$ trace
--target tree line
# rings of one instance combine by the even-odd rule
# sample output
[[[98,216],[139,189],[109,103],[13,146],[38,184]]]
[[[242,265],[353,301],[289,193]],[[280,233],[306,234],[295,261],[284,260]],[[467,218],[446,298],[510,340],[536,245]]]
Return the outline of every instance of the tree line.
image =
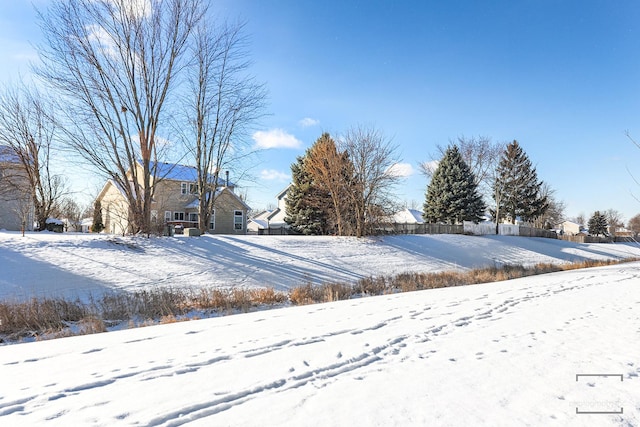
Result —
[[[357,132],[350,131],[338,143],[326,132],[292,166],[292,181],[286,201],[288,215],[284,220],[295,230],[304,234],[329,234],[361,236],[374,233],[380,229],[382,223],[389,222],[398,205],[393,198],[393,187],[400,178],[393,174],[393,148],[375,131],[359,128]],[[505,220],[513,223],[517,220],[549,226],[559,220],[564,208],[562,203],[556,201],[549,186],[538,178],[536,169],[518,142],[509,143],[501,150],[487,138],[461,139],[445,148],[439,147],[442,155],[436,166],[425,162],[421,166],[422,171],[430,178],[423,206],[423,218],[428,223],[460,224],[464,221],[480,222],[488,213],[496,223]]]

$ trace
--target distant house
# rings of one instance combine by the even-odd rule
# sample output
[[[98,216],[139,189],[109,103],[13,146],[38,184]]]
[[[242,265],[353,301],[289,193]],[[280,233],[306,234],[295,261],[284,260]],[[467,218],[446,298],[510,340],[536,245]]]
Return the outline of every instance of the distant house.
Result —
[[[17,155],[10,147],[6,146],[0,145],[0,229],[15,231],[19,231],[24,227],[25,230],[33,230],[34,220],[34,209],[29,188],[28,180],[24,169]]]
[[[423,214],[420,210],[406,208],[394,214],[393,219],[395,224],[423,224],[424,220],[422,216]]]
[[[276,195],[277,203],[277,208],[271,211],[265,211],[255,216],[249,221],[248,228],[249,232],[261,234],[287,234],[290,227],[284,220],[287,215],[286,204],[286,200],[290,184]]]
[[[572,236],[577,235],[585,231],[585,228],[580,224],[570,221],[565,221],[555,226],[555,229],[560,231],[564,235]]]
[[[158,231],[166,230],[168,225],[177,230],[192,227],[197,228],[199,223],[199,201],[197,197],[197,171],[195,167],[166,163],[158,163],[155,184],[155,191],[151,206],[151,221]],[[234,193],[234,185],[227,180],[219,179],[217,190],[213,194],[209,193],[209,197],[214,197],[214,207],[208,229],[208,233],[215,234],[246,234],[247,228],[247,213],[250,208]],[[127,200],[122,189],[113,180],[108,180],[97,198],[101,203],[105,232],[116,234],[125,234],[130,231],[130,225]]]

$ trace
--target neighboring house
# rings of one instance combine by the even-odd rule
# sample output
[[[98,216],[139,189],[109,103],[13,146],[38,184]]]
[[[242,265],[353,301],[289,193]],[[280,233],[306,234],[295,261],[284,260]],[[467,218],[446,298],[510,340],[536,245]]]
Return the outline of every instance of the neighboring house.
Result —
[[[199,201],[197,197],[197,171],[195,167],[165,163],[158,163],[157,167],[154,197],[151,206],[151,217],[152,225],[159,232],[167,231],[167,226],[172,226],[176,231],[191,227],[198,228],[199,220],[198,214],[199,208]],[[234,192],[234,185],[227,181],[220,179],[215,194],[211,195],[214,199],[214,209],[208,229],[208,233],[215,234],[246,234],[247,226],[247,213],[250,208]],[[105,232],[116,234],[125,234],[129,232],[130,226],[127,201],[123,191],[114,181],[108,180],[97,198],[101,203]]]
[[[421,211],[414,209],[406,208],[394,214],[393,219],[394,223],[399,224],[423,224],[424,222]]]
[[[584,227],[580,224],[570,221],[565,221],[555,226],[555,229],[560,231],[564,235],[572,236],[577,235],[585,231]]]
[[[271,211],[265,211],[253,217],[249,222],[248,228],[249,232],[261,234],[287,234],[290,227],[284,220],[287,214],[286,207],[286,200],[290,184],[276,195],[277,203],[277,208]]]
[[[28,180],[19,158],[10,147],[0,145],[0,229],[15,231],[19,231],[24,227],[25,230],[33,230],[34,218],[34,209],[29,189]]]

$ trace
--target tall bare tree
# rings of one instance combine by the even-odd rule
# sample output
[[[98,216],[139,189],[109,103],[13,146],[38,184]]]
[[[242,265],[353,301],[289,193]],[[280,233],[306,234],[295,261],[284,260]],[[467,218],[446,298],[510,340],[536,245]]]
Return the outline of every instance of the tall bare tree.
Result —
[[[565,212],[566,206],[564,202],[556,197],[556,192],[548,183],[543,181],[540,190],[540,194],[542,197],[546,197],[548,203],[548,207],[545,212],[534,220],[533,223],[535,227],[550,229],[561,223],[565,218]]]
[[[393,194],[394,187],[401,178],[398,174],[394,173],[393,167],[400,161],[397,155],[397,146],[384,136],[383,132],[373,127],[357,126],[348,130],[343,139],[344,150],[347,154],[353,166],[353,175],[348,189],[355,220],[355,236],[360,237],[370,234],[378,223],[383,219],[388,217],[397,206]]]
[[[14,194],[26,193],[30,195],[30,203],[33,207],[37,230],[46,229],[46,220],[54,212],[57,204],[66,191],[65,180],[60,174],[56,174],[52,167],[52,157],[56,133],[56,126],[52,117],[51,106],[42,94],[35,89],[21,85],[13,88],[7,87],[0,97],[0,145],[9,146],[20,166],[8,169],[9,173],[5,178],[5,185],[13,186]],[[21,216],[24,222],[29,210],[25,199],[19,203]]]
[[[62,94],[61,109],[68,115],[64,125],[66,140],[71,148],[107,177],[115,181],[127,199],[134,232],[150,233],[151,224],[151,204],[154,192],[155,163],[157,163],[159,139],[166,110],[179,83],[180,72],[188,62],[186,55],[188,42],[194,28],[207,10],[203,0],[53,0],[49,9],[39,16],[46,43],[38,48],[42,64],[35,72]]]
[[[247,40],[243,34],[244,24],[229,25],[225,24],[217,26],[203,19],[195,32],[195,42],[192,48],[194,63],[190,68],[190,84],[191,90],[187,97],[187,113],[192,132],[188,134],[186,144],[195,161],[198,177],[199,219],[199,228],[203,232],[208,230],[215,197],[210,196],[216,191],[219,184],[219,173],[242,156],[247,154],[247,146],[243,142],[250,127],[262,116],[266,97],[266,88],[248,73],[250,62],[247,57]]]

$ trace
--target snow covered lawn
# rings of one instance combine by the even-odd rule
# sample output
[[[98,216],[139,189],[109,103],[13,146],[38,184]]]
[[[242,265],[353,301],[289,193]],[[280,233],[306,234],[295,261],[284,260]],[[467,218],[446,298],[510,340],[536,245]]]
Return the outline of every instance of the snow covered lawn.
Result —
[[[58,425],[233,426],[372,426],[610,426],[640,426],[640,262],[604,267],[570,271],[501,282],[358,299],[46,341],[0,346],[0,426]],[[283,290],[306,281],[354,280],[367,275],[385,275],[409,271],[437,271],[495,265],[640,257],[639,247],[629,244],[575,244],[553,240],[510,237],[430,236],[398,236],[370,239],[247,236],[156,239],[127,239],[104,236],[0,233],[0,298],[25,298],[41,295],[79,296],[116,288],[125,290],[158,285],[185,286],[273,286]]]
[[[100,334],[0,347],[0,425],[13,426],[43,425],[248,426],[312,425],[451,426],[640,426],[640,263],[565,272],[489,284],[409,293],[269,311]],[[617,414],[589,414],[585,412],[621,412]],[[607,374],[616,376],[581,376]]]
[[[95,296],[106,290],[115,289],[131,290],[156,286],[188,287],[211,286],[241,286],[256,287],[269,286],[279,290],[286,290],[309,282],[318,283],[337,281],[354,282],[361,277],[391,275],[407,272],[431,272],[508,264],[521,264],[528,266],[543,262],[559,263],[595,259],[620,259],[640,256],[640,246],[632,244],[578,244],[556,240],[500,236],[428,235],[407,235],[365,239],[330,237],[266,236],[214,236],[162,238],[125,238],[114,236],[83,234],[30,233],[23,237],[18,233],[0,232],[0,298],[22,299],[37,296],[64,296],[73,298],[91,293]]]

